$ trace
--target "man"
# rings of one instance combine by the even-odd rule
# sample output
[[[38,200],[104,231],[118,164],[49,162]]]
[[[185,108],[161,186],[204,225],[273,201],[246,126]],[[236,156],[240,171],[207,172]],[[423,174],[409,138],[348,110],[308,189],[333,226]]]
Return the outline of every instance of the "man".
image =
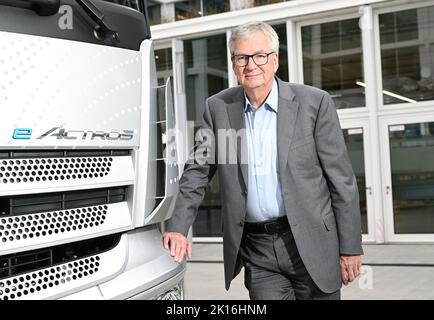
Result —
[[[173,216],[167,223],[163,241],[176,262],[181,262],[186,255],[191,256],[192,248],[186,237],[189,228],[193,222],[209,181],[218,170],[222,205],[224,259],[226,290],[232,280],[245,266],[245,284],[251,299],[340,299],[340,286],[352,281],[359,275],[361,264],[361,225],[357,185],[347,153],[337,114],[332,100],[326,92],[309,86],[286,83],[274,77],[278,67],[278,35],[269,25],[261,22],[251,22],[233,29],[229,43],[233,69],[241,86],[224,90],[208,99],[203,118],[203,136],[197,140],[193,157],[196,161],[187,164],[180,182],[180,189]],[[235,164],[229,160],[232,151],[237,153]]]

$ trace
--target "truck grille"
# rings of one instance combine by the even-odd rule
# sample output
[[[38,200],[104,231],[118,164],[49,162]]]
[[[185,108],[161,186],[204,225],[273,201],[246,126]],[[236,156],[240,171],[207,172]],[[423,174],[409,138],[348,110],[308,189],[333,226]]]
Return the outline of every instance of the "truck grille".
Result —
[[[113,160],[112,156],[129,155],[129,150],[87,150],[83,151],[71,150],[49,151],[33,151],[0,151],[0,184],[15,184],[20,183],[71,180],[90,178],[98,178],[106,176],[109,172],[112,165]]]
[[[118,234],[83,241],[15,254],[0,256],[0,300],[6,300],[13,299],[36,293],[43,290],[77,280],[95,273],[99,270],[100,259],[99,254],[107,251],[118,245],[121,236]]]
[[[97,189],[68,192],[50,193],[27,196],[4,197],[0,197],[0,243],[4,243],[23,239],[43,237],[49,235],[57,234],[99,226],[104,223],[107,213],[107,204],[126,201],[127,191],[128,187],[116,187],[110,188]]]
[[[43,271],[36,272],[15,278],[12,280],[0,281],[0,300],[7,300],[25,297],[26,295],[37,293],[48,288],[58,286],[87,276],[97,272],[99,268],[99,256],[96,256],[80,260],[77,262],[64,264],[60,266],[48,268]]]

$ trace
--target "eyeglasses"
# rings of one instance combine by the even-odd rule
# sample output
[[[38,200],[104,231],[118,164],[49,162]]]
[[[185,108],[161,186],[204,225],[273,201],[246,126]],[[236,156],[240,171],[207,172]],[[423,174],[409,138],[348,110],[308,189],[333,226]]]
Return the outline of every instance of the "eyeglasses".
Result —
[[[233,55],[231,58],[234,63],[237,67],[243,67],[247,65],[249,61],[250,58],[252,58],[254,63],[258,66],[260,66],[264,65],[268,63],[268,56],[274,53],[275,52],[272,52],[268,53],[259,53],[252,55]]]

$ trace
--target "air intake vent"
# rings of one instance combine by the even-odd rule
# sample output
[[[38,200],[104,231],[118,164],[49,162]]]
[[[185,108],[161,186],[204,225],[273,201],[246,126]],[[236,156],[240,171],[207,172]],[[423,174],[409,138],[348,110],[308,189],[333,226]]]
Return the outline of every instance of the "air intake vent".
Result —
[[[153,141],[152,147],[148,153],[148,176],[146,180],[148,197],[154,197],[154,207],[152,212],[146,212],[145,224],[161,222],[167,219],[172,212],[176,194],[178,190],[178,177],[179,173],[177,161],[177,140],[179,137],[175,125],[175,114],[170,77],[164,86],[158,88],[158,103],[155,108],[150,108],[150,118],[152,119],[149,138]],[[138,181],[138,189],[141,188],[140,181]]]
[[[101,205],[126,201],[128,187],[114,187],[112,188],[106,188],[85,190],[66,192],[49,193],[35,194],[23,196],[16,196],[0,197],[0,218],[2,222],[7,219],[1,219],[3,217],[50,211],[57,210],[77,208],[91,206]]]
[[[72,192],[40,194],[27,197],[23,196],[7,198],[6,197],[0,198],[0,243],[5,243],[37,238],[77,231],[100,226],[105,222],[108,214],[108,204],[126,201],[126,195],[127,187],[120,187],[95,190],[84,190]]]
[[[81,158],[60,158],[8,160],[4,160],[0,161],[0,183],[6,184],[48,181],[71,180],[86,178],[93,178],[104,177],[109,173],[113,159],[112,157],[83,157]]]
[[[129,150],[71,150],[49,151],[35,151],[31,150],[21,151],[9,151],[0,151],[0,180],[0,184],[11,184],[39,182],[61,181],[92,178],[101,178],[106,176],[109,172],[112,166],[113,160],[113,156],[124,156],[129,154]]]
[[[99,264],[100,258],[97,254],[97,256],[84,259],[77,262],[64,264],[60,266],[49,268],[43,271],[35,272],[30,275],[22,276],[15,278],[12,280],[0,281],[0,300],[9,300],[19,298],[24,298],[29,295],[40,292],[47,289],[68,283],[95,273],[99,270]]]
[[[12,256],[0,257],[0,279],[6,278],[10,276],[27,272],[30,270],[40,269],[53,264],[52,250],[36,250],[34,251],[26,252],[21,254]]]
[[[155,209],[164,198],[165,194],[166,171],[165,164],[166,160],[164,154],[165,140],[164,142],[162,137],[166,135],[167,126],[165,105],[166,101],[165,93],[166,87],[157,87],[157,105],[158,109],[157,114],[157,121],[155,122],[157,134],[156,135],[156,144],[157,148],[156,163],[156,184]]]
[[[96,227],[104,223],[107,215],[107,206],[98,206],[79,209],[74,209],[57,212],[37,214],[25,216],[19,216],[14,218],[0,219],[0,243],[3,243],[41,237],[84,229]]]
[[[17,298],[72,281],[76,280],[98,271],[99,267],[99,258],[98,254],[105,252],[115,247],[118,243],[121,235],[118,234],[47,248],[15,254],[0,256],[0,300],[5,300]]]

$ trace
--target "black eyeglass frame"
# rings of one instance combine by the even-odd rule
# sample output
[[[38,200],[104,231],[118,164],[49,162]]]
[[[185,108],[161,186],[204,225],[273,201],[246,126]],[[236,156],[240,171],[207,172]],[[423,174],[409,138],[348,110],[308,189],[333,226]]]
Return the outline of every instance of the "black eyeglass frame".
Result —
[[[236,66],[240,67],[244,67],[248,65],[250,58],[252,58],[253,62],[258,66],[262,66],[267,64],[269,59],[269,55],[270,55],[276,52],[272,51],[269,53],[258,53],[251,55],[246,55],[242,54],[238,55],[233,55],[232,54],[231,59],[235,64]],[[266,62],[261,64],[258,64],[255,60],[255,56],[257,56],[258,55],[266,55]],[[235,58],[238,57],[242,57],[247,57],[246,63],[243,65],[239,65],[235,62]]]

